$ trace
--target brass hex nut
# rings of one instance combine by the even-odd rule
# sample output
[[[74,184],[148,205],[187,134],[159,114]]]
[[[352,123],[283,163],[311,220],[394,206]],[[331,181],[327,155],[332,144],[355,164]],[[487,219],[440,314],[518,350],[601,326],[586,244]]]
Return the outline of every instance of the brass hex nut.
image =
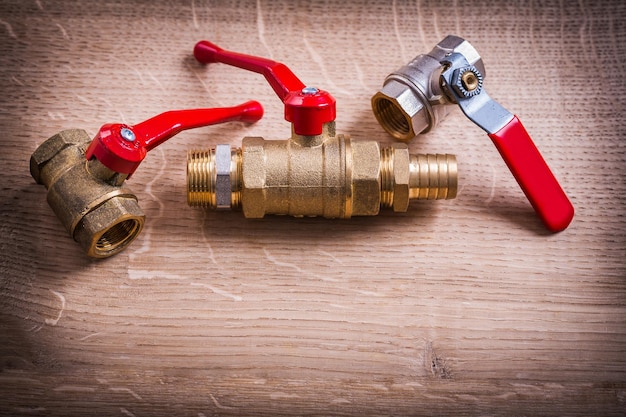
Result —
[[[86,251],[88,256],[96,258],[108,257],[122,250],[135,239],[142,230],[145,220],[145,216],[138,204],[136,199],[128,196],[118,195],[107,200],[86,214],[74,229],[73,237]]]
[[[404,144],[398,143],[391,144],[391,148],[393,155],[393,198],[392,205],[394,212],[406,212],[409,205],[409,190],[410,168],[410,159],[408,147]]]
[[[411,139],[429,127],[430,123],[422,101],[410,87],[396,80],[390,79],[372,98],[372,106],[374,114],[380,124],[393,136],[397,139],[407,141]]]
[[[40,184],[44,183],[41,175],[43,167],[62,151],[68,147],[73,146],[77,148],[77,153],[79,153],[77,146],[85,142],[90,140],[89,136],[85,130],[79,129],[70,129],[58,133],[43,142],[33,153],[30,159],[30,172],[35,181]],[[49,184],[44,184],[47,188]]]
[[[380,179],[380,149],[377,141],[351,141],[352,165],[352,215],[377,215],[380,209],[381,190]]]
[[[264,143],[264,139],[259,137],[246,137],[243,142],[242,151],[242,158],[244,162],[242,166],[242,180],[241,203],[242,210],[246,218],[264,218],[266,210],[266,167]]]

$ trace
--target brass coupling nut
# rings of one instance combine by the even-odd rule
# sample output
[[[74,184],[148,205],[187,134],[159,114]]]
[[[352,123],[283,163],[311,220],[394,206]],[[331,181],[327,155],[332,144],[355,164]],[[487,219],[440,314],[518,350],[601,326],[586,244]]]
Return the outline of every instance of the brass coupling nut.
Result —
[[[212,149],[189,152],[187,162],[187,198],[189,205],[214,209],[241,209],[246,218],[261,218],[268,214],[285,214],[295,216],[322,216],[328,218],[349,218],[353,216],[377,215],[381,208],[391,208],[397,212],[406,212],[412,199],[453,199],[457,192],[457,163],[454,155],[410,154],[406,145],[399,143],[381,149],[377,141],[353,141],[345,135],[334,135],[334,123],[328,123],[322,135],[310,137],[296,135],[286,140],[267,140],[256,137],[244,137],[241,148],[232,148],[228,145],[219,145]]]

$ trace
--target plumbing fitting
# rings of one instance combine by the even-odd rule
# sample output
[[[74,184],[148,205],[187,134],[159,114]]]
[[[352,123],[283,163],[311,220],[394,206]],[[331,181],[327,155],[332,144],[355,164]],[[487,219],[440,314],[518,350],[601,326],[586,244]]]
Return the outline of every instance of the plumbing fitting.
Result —
[[[148,152],[183,130],[235,120],[253,122],[262,118],[263,110],[259,103],[251,101],[238,106],[229,108],[183,110],[166,112],[133,126],[122,124],[104,124],[93,139],[82,129],[65,130],[49,138],[36,149],[30,159],[30,170],[34,180],[48,189],[47,198],[48,203],[69,233],[84,249],[89,257],[100,258],[112,256],[125,248],[136,238],[143,228],[145,217],[138,204],[137,198],[124,184],[125,180],[131,177]]]
[[[385,80],[382,89],[371,98],[373,113],[382,127],[395,138],[406,141],[421,133],[428,131],[439,123],[448,113],[449,104],[457,104],[469,119],[487,132],[533,207],[547,228],[554,232],[562,231],[569,225],[574,215],[574,208],[519,119],[489,97],[483,86],[486,73],[481,56],[469,42],[459,37],[450,35],[445,38],[426,55],[419,55],[406,65],[389,75]]]
[[[376,140],[352,141],[347,135],[335,134],[335,99],[326,91],[306,86],[283,64],[274,61],[224,50],[207,41],[199,41],[194,48],[194,55],[201,64],[219,62],[263,74],[285,106],[285,119],[292,123],[292,136],[285,140],[266,140],[260,137],[245,137],[240,148],[233,148],[229,145],[219,145],[209,150],[189,152],[187,166],[188,203],[192,206],[201,206],[216,209],[241,208],[246,218],[261,218],[268,214],[286,214],[294,216],[322,216],[328,218],[349,218],[353,216],[376,215],[383,206],[401,212],[406,211],[411,199],[451,199],[457,195],[457,167],[454,155],[410,155],[406,145],[398,143],[382,150]]]

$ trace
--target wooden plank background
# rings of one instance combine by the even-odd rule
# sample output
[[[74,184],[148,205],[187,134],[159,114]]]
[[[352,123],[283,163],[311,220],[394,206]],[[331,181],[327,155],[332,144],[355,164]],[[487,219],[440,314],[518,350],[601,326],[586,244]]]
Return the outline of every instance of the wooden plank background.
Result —
[[[625,193],[626,2],[618,1],[341,1],[87,1],[7,0],[0,2],[0,165],[4,170],[0,179],[0,414],[55,416],[349,415],[623,415],[626,405],[626,280]],[[461,183],[457,200],[417,203],[406,213],[342,221],[272,217],[252,222],[236,212],[207,212],[186,207],[184,186],[186,150],[224,143],[235,145],[246,135],[283,139],[290,135],[281,103],[261,76],[223,65],[202,67],[190,55],[195,42],[205,38],[231,50],[264,56],[286,63],[305,83],[329,90],[337,100],[337,130],[354,138],[393,142],[372,117],[369,101],[387,74],[427,50],[449,33],[467,37],[482,54],[487,70],[485,85],[491,96],[520,116],[578,210],[571,227],[559,234],[546,233],[486,135],[456,111],[434,131],[411,142],[411,152],[455,153],[458,157]],[[249,99],[262,101],[267,114],[253,126],[233,123],[185,132],[151,153],[129,183],[148,217],[144,233],[127,251],[101,262],[86,259],[46,204],[44,188],[31,180],[27,160],[40,143],[62,129],[85,128],[92,136],[104,122],[136,123],[169,109],[235,105]]]

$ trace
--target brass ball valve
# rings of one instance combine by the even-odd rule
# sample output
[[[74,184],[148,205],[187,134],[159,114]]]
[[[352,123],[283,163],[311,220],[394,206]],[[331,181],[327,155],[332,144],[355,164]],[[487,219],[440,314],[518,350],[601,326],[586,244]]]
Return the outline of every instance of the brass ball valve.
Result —
[[[484,88],[485,68],[481,57],[473,46],[466,40],[449,34],[427,54],[419,55],[410,62],[387,77],[381,90],[372,97],[372,109],[381,126],[395,138],[406,141],[423,132],[427,132],[441,121],[448,114],[449,104],[457,104],[470,120],[486,131],[543,223],[550,231],[557,232],[566,229],[574,217],[574,208],[519,119],[489,97]]]
[[[376,215],[383,206],[399,212],[407,211],[410,199],[451,199],[457,195],[457,165],[454,155],[412,155],[405,144],[399,143],[381,149],[378,142],[370,140],[351,140],[347,135],[335,134],[336,107],[334,98],[328,92],[304,85],[283,63],[224,50],[207,41],[199,41],[194,48],[194,55],[201,64],[219,62],[263,74],[284,104],[285,119],[292,123],[292,136],[285,140],[268,140],[258,137],[245,137],[240,148],[233,148],[229,145],[219,145],[209,150],[189,152],[187,166],[188,203],[193,206],[202,206],[216,209],[241,208],[246,218],[260,218],[268,214],[285,214],[295,216],[322,216],[328,218],[349,218],[353,216]]]
[[[47,201],[70,234],[84,249],[89,257],[102,258],[112,256],[127,247],[140,233],[144,224],[145,217],[138,204],[137,198],[124,184],[126,179],[130,178],[149,151],[183,130],[235,120],[253,122],[262,118],[263,110],[259,103],[252,101],[230,108],[184,110],[166,112],[133,126],[122,124],[107,124],[102,126],[93,141],[83,129],[65,130],[46,140],[35,150],[30,159],[30,172],[37,183],[42,184],[48,189]]]

